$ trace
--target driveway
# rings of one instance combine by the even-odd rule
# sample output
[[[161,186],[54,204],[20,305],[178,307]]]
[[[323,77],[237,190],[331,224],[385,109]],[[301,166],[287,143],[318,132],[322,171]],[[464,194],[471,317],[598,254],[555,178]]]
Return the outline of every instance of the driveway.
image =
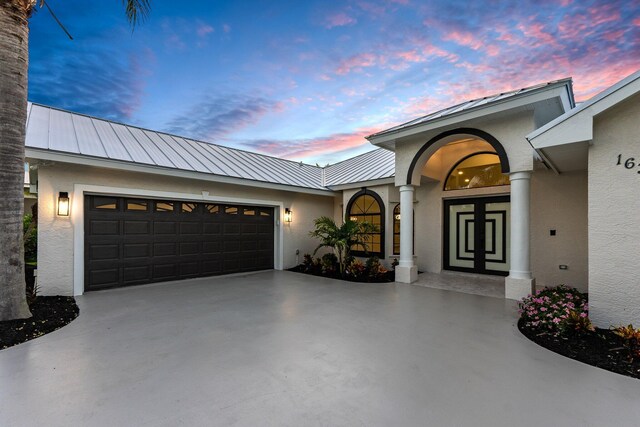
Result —
[[[81,316],[65,328],[31,342],[0,352],[0,426],[145,426],[212,425],[443,426],[636,425],[640,416],[640,382],[555,355],[527,340],[517,331],[515,302],[403,284],[356,284],[285,272],[271,271],[248,275],[200,279],[91,293],[78,298]]]

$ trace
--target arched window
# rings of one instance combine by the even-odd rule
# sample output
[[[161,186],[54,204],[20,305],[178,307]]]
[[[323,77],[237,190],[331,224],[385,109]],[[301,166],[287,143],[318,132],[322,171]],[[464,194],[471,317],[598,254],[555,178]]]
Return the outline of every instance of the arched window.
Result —
[[[393,211],[393,255],[400,255],[400,231],[401,211],[400,204],[397,204]],[[414,231],[415,229],[415,215],[414,217]],[[415,251],[415,241],[413,241],[414,249]]]
[[[444,191],[497,186],[510,185],[509,176],[504,174],[502,172],[499,156],[495,153],[491,152],[481,152],[472,154],[464,158],[460,161],[451,169],[445,182]]]
[[[400,204],[397,204],[393,211],[393,254],[400,254],[400,222],[401,218],[400,209]]]
[[[347,218],[356,221],[366,221],[378,227],[379,231],[374,233],[370,233],[366,249],[360,245],[352,247],[352,254],[359,256],[377,256],[384,259],[384,205],[380,196],[376,193],[367,189],[363,189],[354,195],[350,200],[347,206],[346,214]]]

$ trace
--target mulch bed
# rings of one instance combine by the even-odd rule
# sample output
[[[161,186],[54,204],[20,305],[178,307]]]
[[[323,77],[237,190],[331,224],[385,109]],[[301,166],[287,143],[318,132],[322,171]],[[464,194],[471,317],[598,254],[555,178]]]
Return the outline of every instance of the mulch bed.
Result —
[[[527,338],[545,348],[562,355],[584,363],[626,376],[640,379],[640,359],[630,357],[630,352],[624,345],[625,341],[610,330],[597,328],[595,332],[577,333],[570,335],[563,335],[555,336],[537,329],[524,326],[522,318],[518,323],[518,328]]]
[[[373,279],[368,277],[364,277],[360,279],[355,279],[351,277],[342,277],[339,273],[332,275],[324,274],[320,272],[313,272],[304,270],[303,266],[300,265],[295,267],[287,269],[288,271],[328,278],[353,282],[368,283],[387,283],[395,281],[395,271],[389,271],[385,276],[381,278]]]
[[[79,313],[79,309],[73,297],[55,296],[38,296],[30,307],[33,317],[26,319],[4,321],[0,322],[0,350],[31,340],[61,328],[75,319]]]

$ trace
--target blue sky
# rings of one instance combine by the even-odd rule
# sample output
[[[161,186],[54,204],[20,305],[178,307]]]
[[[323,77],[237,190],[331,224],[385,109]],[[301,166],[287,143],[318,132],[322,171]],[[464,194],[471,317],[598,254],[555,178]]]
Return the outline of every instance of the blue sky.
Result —
[[[640,68],[640,0],[614,1],[577,0],[497,1],[473,2],[457,0],[419,1],[415,0],[293,1],[153,1],[150,17],[133,32],[125,19],[121,1],[47,0],[75,39],[70,42],[45,9],[39,10],[31,20],[29,88],[30,101],[221,144],[314,163],[332,163],[371,149],[363,136],[465,100],[571,76],[578,101],[586,99]]]

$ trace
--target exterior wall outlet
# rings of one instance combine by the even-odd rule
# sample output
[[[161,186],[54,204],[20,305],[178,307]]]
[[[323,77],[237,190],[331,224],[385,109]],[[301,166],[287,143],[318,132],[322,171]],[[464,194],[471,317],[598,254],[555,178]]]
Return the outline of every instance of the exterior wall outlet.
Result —
[[[550,232],[550,236],[556,236],[556,231],[555,229],[551,229]]]
[[[298,249],[297,248],[295,254],[298,255],[300,254],[300,250]]]

